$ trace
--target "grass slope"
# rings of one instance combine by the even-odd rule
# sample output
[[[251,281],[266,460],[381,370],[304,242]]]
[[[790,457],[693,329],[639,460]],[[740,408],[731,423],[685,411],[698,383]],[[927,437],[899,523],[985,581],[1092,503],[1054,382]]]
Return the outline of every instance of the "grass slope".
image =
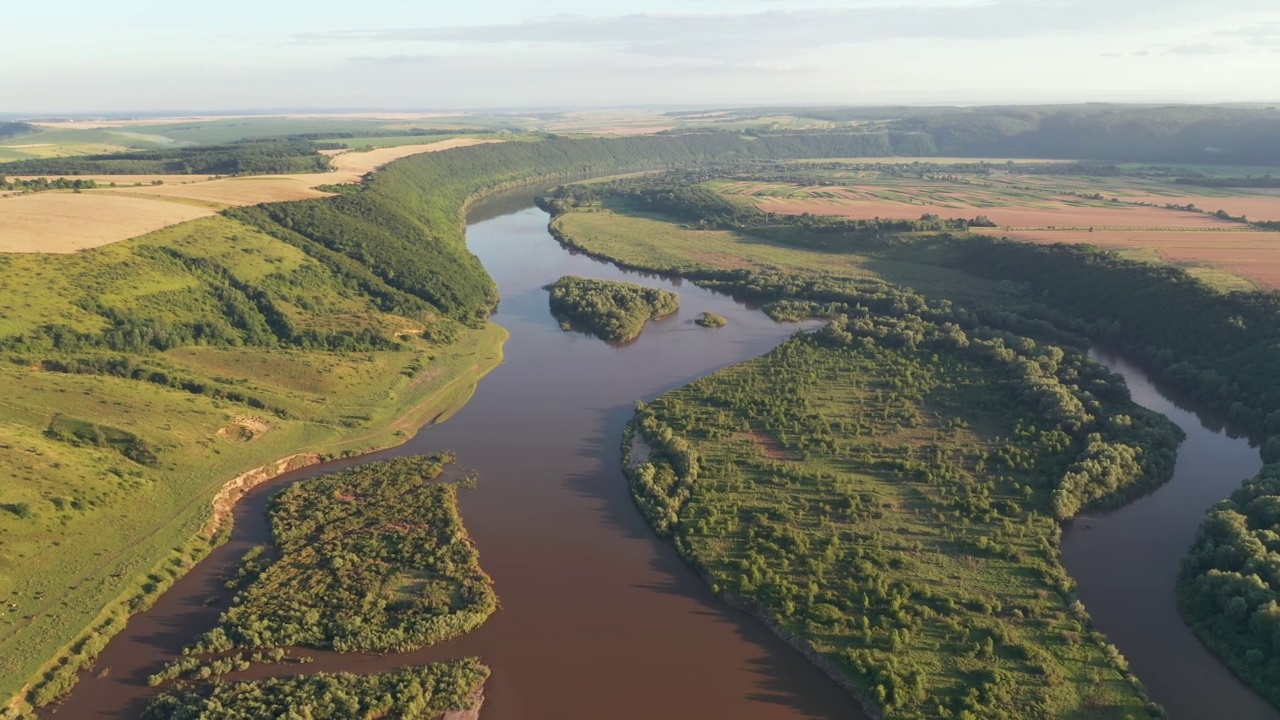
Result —
[[[11,697],[51,658],[67,651],[82,662],[122,623],[127,612],[139,610],[208,549],[201,536],[213,513],[210,501],[227,479],[301,451],[331,455],[360,452],[397,443],[422,424],[445,417],[465,403],[478,379],[499,363],[506,331],[492,325],[460,330],[419,303],[409,317],[381,310],[398,296],[385,286],[376,297],[372,280],[344,275],[294,247],[227,218],[212,218],[73,256],[0,256],[0,278],[7,301],[0,305],[0,342],[9,347],[0,370],[0,460],[12,481],[0,488],[0,505],[21,510],[0,513],[0,598],[10,605],[0,623],[0,691]],[[118,351],[88,343],[54,346],[59,337],[124,338],[113,317],[164,317],[169,327],[226,325],[228,288],[236,282],[275,291],[276,305],[297,330],[353,336],[370,329],[407,338],[396,349],[357,351],[310,349],[276,341],[255,345],[237,329],[219,346],[185,344],[166,350]],[[148,466],[124,456],[116,443],[94,444],[91,429],[84,438],[46,432],[52,426],[82,428],[88,422],[109,438],[124,433],[143,440],[157,458]],[[58,672],[44,697],[66,686],[68,672]],[[451,344],[428,340],[435,334],[455,339]],[[103,305],[118,311],[112,318],[100,313]]]

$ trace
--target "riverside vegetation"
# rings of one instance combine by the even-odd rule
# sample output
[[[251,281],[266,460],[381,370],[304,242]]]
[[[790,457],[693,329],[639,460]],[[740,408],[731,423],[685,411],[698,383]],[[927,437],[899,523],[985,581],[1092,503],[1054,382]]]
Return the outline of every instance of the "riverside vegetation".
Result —
[[[474,658],[375,675],[331,674],[252,681],[217,682],[200,685],[185,685],[159,695],[143,714],[143,720],[256,720],[269,717],[304,717],[316,720],[393,717],[402,720],[434,720],[449,711],[468,709],[474,705],[474,695],[488,676],[488,670]]]
[[[1184,561],[1179,590],[1182,611],[1207,646],[1220,656],[1235,672],[1274,705],[1280,706],[1280,556],[1280,464],[1272,463],[1209,512],[1192,549]]]
[[[638,337],[647,322],[670,315],[679,309],[679,296],[672,292],[631,283],[566,276],[547,287],[551,311],[560,321],[563,328],[568,330],[578,326],[607,341],[624,342]]]
[[[1179,434],[1162,419],[1129,404],[1122,383],[1082,357],[1022,340],[917,323],[918,338],[901,342],[902,323],[867,315],[852,323],[835,322],[815,337],[798,337],[765,357],[705,378],[639,408],[635,426],[656,454],[631,472],[636,500],[649,518],[712,583],[716,591],[746,601],[812,648],[891,718],[1139,717],[1159,712],[1144,702],[1140,683],[1090,623],[1058,558],[1059,520],[1087,506],[1110,503],[1168,477]],[[1076,402],[1093,408],[1071,420]]]
[[[549,194],[542,203],[557,214],[552,230],[567,244],[646,270],[675,273],[767,303],[766,309],[780,317],[829,314],[829,303],[848,297],[850,288],[884,275],[936,296],[963,300],[964,316],[992,326],[1075,344],[1094,337],[1143,360],[1168,382],[1260,439],[1266,463],[1280,462],[1280,401],[1275,374],[1280,323],[1275,292],[1224,291],[1173,266],[1129,260],[1091,246],[1041,246],[971,235],[957,229],[917,228],[911,233],[891,232],[876,224],[814,218],[766,218],[713,193],[680,190],[661,178],[651,185],[637,181],[569,187]],[[1278,496],[1274,463],[1227,501],[1211,511],[1184,568],[1180,590],[1183,610],[1198,633],[1237,673],[1274,703],[1280,664],[1274,633],[1277,581],[1270,569],[1276,527],[1269,508]],[[726,450],[713,428],[709,448],[723,460],[742,449]],[[699,396],[709,388],[694,385],[671,398],[677,409],[683,392]],[[736,406],[722,400],[712,404],[723,412]],[[640,484],[636,495],[643,506],[646,489]],[[708,449],[693,439],[686,447]],[[719,558],[726,545],[707,555]],[[682,227],[662,219],[679,217]],[[796,305],[797,294],[811,299]],[[672,523],[660,515],[654,524]]]

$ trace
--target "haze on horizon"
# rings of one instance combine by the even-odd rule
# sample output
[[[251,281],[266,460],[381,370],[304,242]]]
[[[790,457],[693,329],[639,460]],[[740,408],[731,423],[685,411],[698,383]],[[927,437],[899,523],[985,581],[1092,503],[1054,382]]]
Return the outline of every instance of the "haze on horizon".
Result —
[[[508,1],[439,4],[397,0],[290,3],[230,0],[215,5],[134,0],[106,3],[73,0],[57,3],[22,4],[8,10],[10,70],[0,75],[0,114],[29,114],[330,108],[397,109],[649,105],[777,104],[962,104],[1072,102],[1243,102],[1280,100],[1280,9],[1273,0],[619,0],[605,6],[580,0],[548,0],[535,5]]]

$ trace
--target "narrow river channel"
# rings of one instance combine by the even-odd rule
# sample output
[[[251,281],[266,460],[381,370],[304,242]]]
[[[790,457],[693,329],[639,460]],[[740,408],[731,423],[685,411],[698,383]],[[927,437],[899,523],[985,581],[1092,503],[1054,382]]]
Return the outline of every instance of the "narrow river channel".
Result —
[[[620,437],[636,400],[655,396],[727,365],[761,355],[797,330],[729,298],[679,281],[633,274],[564,250],[546,233],[547,216],[523,193],[484,202],[469,217],[468,242],[500,287],[503,302],[493,320],[511,331],[504,364],[484,380],[472,401],[448,422],[425,429],[403,447],[286,475],[248,494],[236,508],[234,536],[127,626],[56,714],[64,718],[137,718],[152,693],[145,678],[176,656],[195,635],[213,626],[221,609],[204,605],[246,550],[270,538],[264,512],[269,496],[285,484],[375,459],[445,449],[456,452],[460,466],[479,472],[479,486],[462,494],[462,514],[501,599],[501,611],[472,635],[416,653],[388,657],[309,652],[315,663],[250,671],[229,678],[321,671],[375,672],[465,655],[479,655],[493,670],[483,714],[485,720],[866,718],[848,694],[754,619],[719,603],[665,542],[657,540],[633,506],[620,467]],[[1208,428],[1158,394],[1139,371],[1116,358],[1099,358],[1127,377],[1138,402],[1169,415],[1189,432],[1173,483],[1116,513],[1079,520],[1067,533],[1064,555],[1090,610],[1174,718],[1277,718],[1203,650],[1178,619],[1172,587],[1177,565],[1206,507],[1227,494],[1258,467],[1257,451]],[[628,280],[679,292],[681,312],[650,326],[636,342],[620,347],[560,329],[548,310],[544,285],[566,274]],[[727,317],[726,328],[698,328],[691,320],[706,309]]]
[[[1259,451],[1243,439],[1231,437],[1220,425],[1208,423],[1156,387],[1140,368],[1106,351],[1094,351],[1094,358],[1124,376],[1136,402],[1169,418],[1187,433],[1179,452],[1173,479],[1150,494],[1111,512],[1078,518],[1064,534],[1062,553],[1065,566],[1078,583],[1078,593],[1096,624],[1128,659],[1132,672],[1144,682],[1152,699],[1166,707],[1172,719],[1280,720],[1280,714],[1240,681],[1203,646],[1182,619],[1177,607],[1176,585],[1180,561],[1192,543],[1207,508],[1226,497],[1262,467]]]

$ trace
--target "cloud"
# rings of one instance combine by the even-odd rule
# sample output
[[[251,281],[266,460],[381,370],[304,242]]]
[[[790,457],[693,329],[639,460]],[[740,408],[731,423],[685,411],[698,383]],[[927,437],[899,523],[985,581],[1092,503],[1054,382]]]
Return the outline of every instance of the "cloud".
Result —
[[[801,74],[811,72],[812,68],[801,65],[785,63],[753,62],[705,61],[703,62],[686,62],[651,64],[617,64],[607,68],[616,73],[623,74],[650,75],[654,73],[661,73],[668,76],[675,75],[749,75],[755,77],[764,77]]]
[[[1216,20],[1233,13],[1269,8],[1274,0],[1232,0],[1215,3],[1190,0],[998,0],[958,5],[915,0],[909,4],[889,3],[843,7],[775,9],[737,14],[667,14],[641,13],[613,16],[555,15],[510,23],[448,27],[322,31],[294,34],[294,42],[308,44],[426,44],[479,47],[489,51],[502,47],[552,47],[608,49],[638,55],[739,61],[785,57],[821,48],[896,39],[976,40],[1070,34],[1120,33],[1136,27],[1143,30]]]
[[[359,56],[348,58],[348,62],[358,65],[415,65],[435,63],[442,60],[441,56],[417,54],[419,55],[396,54],[398,55],[375,56],[371,55]]]
[[[1166,50],[1165,54],[1192,56],[1221,55],[1227,54],[1232,52],[1232,47],[1206,43],[1176,45]]]
[[[1219,31],[1216,36],[1236,38],[1242,39],[1255,46],[1280,48],[1280,21],[1276,21],[1232,30]]]

